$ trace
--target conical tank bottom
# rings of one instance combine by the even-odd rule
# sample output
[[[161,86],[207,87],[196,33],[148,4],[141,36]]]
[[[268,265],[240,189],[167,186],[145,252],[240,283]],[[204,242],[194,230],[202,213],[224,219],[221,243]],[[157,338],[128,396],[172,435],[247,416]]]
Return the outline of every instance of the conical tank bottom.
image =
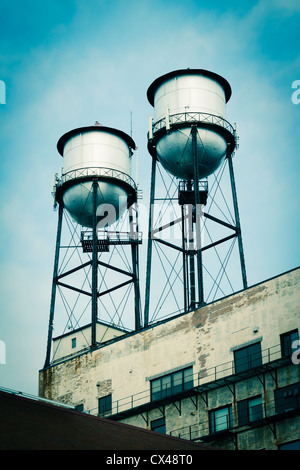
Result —
[[[191,131],[191,127],[182,128],[166,134],[161,137],[157,143],[156,150],[158,159],[164,168],[173,175],[181,179],[190,180],[194,179],[194,152]],[[214,131],[207,129],[198,128],[196,145],[198,168],[198,178],[203,179],[215,172],[223,161],[226,155],[227,145],[226,140],[220,135]]]
[[[109,226],[116,222],[127,208],[127,194],[125,190],[113,184],[106,182],[98,182],[97,193],[97,209],[96,213],[97,217],[97,228],[103,228]],[[93,225],[93,209],[94,205],[93,190],[93,182],[84,182],[70,187],[63,193],[63,200],[64,206],[75,222],[85,227],[91,228]]]

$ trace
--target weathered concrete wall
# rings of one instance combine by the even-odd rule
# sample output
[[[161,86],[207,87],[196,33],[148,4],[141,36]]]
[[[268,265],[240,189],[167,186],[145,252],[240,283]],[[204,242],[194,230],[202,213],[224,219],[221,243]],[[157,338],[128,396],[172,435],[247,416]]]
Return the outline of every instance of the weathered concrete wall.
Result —
[[[53,357],[52,361],[56,362],[62,359],[65,359],[81,351],[89,349],[88,343],[90,344],[92,332],[91,326],[90,325],[65,334],[53,339]],[[103,343],[120,336],[124,335],[126,332],[119,328],[106,325],[99,322],[96,325],[96,339],[99,343]],[[75,340],[75,344],[73,344],[73,340]]]

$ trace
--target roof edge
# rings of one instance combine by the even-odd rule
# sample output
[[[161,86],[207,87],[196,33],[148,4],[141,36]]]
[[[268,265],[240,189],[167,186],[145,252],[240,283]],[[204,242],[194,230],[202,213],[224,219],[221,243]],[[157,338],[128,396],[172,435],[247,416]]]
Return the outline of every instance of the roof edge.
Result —
[[[147,96],[148,100],[153,107],[154,103],[154,97],[156,89],[164,82],[170,79],[178,76],[187,75],[191,74],[192,76],[196,74],[205,76],[213,79],[219,83],[223,87],[225,95],[226,101],[227,103],[231,96],[232,92],[231,87],[228,81],[224,78],[218,74],[207,70],[201,69],[196,69],[188,68],[186,69],[181,69],[170,72],[159,77],[155,80],[152,83],[149,87],[147,91]]]
[[[117,129],[100,125],[96,125],[92,126],[87,126],[74,129],[66,133],[58,140],[57,147],[59,153],[63,156],[64,147],[68,140],[72,137],[82,133],[94,131],[105,132],[113,134],[118,136],[124,140],[130,148],[134,150],[136,149],[136,145],[132,138],[129,135],[122,131]]]

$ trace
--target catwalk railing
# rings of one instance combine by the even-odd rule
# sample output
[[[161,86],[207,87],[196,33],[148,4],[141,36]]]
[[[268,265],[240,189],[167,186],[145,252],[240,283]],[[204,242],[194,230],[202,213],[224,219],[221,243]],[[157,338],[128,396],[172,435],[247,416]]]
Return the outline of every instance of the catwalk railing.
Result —
[[[300,396],[288,398],[287,400],[280,400],[266,399],[261,401],[260,405],[256,405],[249,416],[241,422],[241,417],[238,411],[230,403],[227,408],[232,406],[231,413],[225,414],[217,418],[217,422],[213,420],[214,414],[214,410],[208,411],[208,415],[199,422],[176,429],[167,433],[171,436],[189,440],[204,440],[211,437],[215,439],[217,437],[227,433],[238,434],[247,431],[251,428],[253,428],[268,424],[272,431],[272,423],[279,420],[300,414]],[[275,428],[273,431],[276,434]]]
[[[57,184],[61,185],[67,182],[75,179],[88,178],[92,179],[94,177],[106,178],[110,179],[119,180],[126,183],[136,189],[136,185],[134,180],[127,174],[119,170],[111,168],[99,167],[85,167],[81,168],[77,168],[69,171],[63,174],[60,179],[57,180]]]
[[[166,116],[161,119],[153,124],[152,128],[153,134],[164,128],[169,125],[197,123],[202,123],[221,127],[225,129],[235,136],[236,136],[236,129],[226,120],[220,116],[208,113],[198,112],[186,112],[184,113],[179,113],[171,115]]]
[[[236,373],[236,366],[234,361],[229,361],[207,369],[203,369],[193,374],[193,386],[186,389],[182,388],[182,392],[174,395],[170,387],[163,391],[160,400],[152,400],[150,384],[148,389],[119,399],[112,402],[110,408],[106,411],[98,415],[104,417],[114,417],[114,419],[122,419],[122,414],[128,414],[133,415],[139,413],[140,409],[154,408],[165,401],[172,402],[189,395],[198,394],[226,384],[229,379],[234,382],[248,378],[257,374],[267,372],[272,367],[277,367],[282,360],[285,363],[292,360],[283,356],[280,344],[261,351],[261,363],[258,367],[256,362],[256,367],[251,367],[251,364],[246,364],[243,372]],[[93,414],[97,413],[97,409],[93,409],[89,412]],[[242,365],[239,361],[239,367]],[[179,390],[177,385],[176,390]]]

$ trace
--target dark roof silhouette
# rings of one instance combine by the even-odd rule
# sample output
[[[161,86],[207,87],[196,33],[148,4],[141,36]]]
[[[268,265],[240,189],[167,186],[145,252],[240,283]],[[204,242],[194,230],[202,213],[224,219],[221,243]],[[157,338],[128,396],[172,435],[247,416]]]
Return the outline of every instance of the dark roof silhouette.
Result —
[[[157,450],[189,450],[216,450],[211,446],[177,438],[133,426],[94,416],[61,406],[14,394],[0,391],[0,450]]]

